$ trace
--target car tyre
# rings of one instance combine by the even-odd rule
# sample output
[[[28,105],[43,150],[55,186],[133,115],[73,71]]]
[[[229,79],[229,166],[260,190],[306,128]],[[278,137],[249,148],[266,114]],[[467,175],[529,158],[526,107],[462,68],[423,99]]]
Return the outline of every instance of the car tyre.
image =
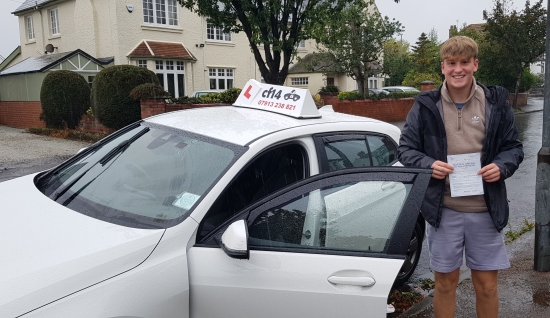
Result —
[[[415,224],[415,226],[407,250],[405,261],[402,266],[398,274],[394,283],[394,287],[398,287],[404,284],[411,276],[414,272],[418,263],[421,254],[422,246],[424,235],[424,219],[420,216]]]

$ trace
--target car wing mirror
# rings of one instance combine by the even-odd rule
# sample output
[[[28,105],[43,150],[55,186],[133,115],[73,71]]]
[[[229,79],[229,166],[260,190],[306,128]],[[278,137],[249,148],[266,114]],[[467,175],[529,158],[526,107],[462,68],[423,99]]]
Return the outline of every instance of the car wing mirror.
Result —
[[[221,238],[220,245],[221,247],[227,255],[233,258],[242,259],[249,259],[248,238],[248,233],[245,221],[243,220],[239,220],[232,223],[224,232]]]

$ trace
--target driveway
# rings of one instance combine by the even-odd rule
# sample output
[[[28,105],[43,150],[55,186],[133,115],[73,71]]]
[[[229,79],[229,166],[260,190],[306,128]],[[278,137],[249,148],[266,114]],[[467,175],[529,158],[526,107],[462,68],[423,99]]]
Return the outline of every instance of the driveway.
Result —
[[[78,152],[80,148],[88,147],[91,143],[77,141],[67,140],[31,134],[22,129],[0,126],[0,182],[28,174],[48,169],[57,165]]]

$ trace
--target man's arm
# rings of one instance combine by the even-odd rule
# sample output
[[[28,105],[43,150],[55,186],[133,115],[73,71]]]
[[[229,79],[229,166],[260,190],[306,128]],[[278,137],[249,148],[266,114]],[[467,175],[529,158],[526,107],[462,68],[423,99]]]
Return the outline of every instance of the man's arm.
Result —
[[[420,116],[420,107],[416,101],[407,116],[406,122],[402,130],[399,142],[398,155],[399,160],[404,166],[409,167],[432,168],[432,166],[436,160],[426,155],[424,151],[423,133],[421,128],[422,124]]]

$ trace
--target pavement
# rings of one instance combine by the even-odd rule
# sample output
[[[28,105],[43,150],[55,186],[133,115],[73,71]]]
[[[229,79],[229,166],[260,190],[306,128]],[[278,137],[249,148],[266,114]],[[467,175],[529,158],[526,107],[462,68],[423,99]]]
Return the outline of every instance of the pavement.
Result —
[[[535,231],[531,230],[506,246],[511,265],[510,269],[499,271],[499,285],[498,289],[500,302],[500,308],[499,317],[503,318],[532,317],[550,317],[550,272],[535,272],[534,267],[534,243]],[[475,306],[475,294],[471,280],[471,274],[468,268],[463,266],[457,291],[457,304],[455,317],[476,317]],[[413,306],[403,313],[395,317],[403,318],[407,317],[422,318],[430,318],[435,317],[433,310],[433,296],[432,291],[421,302]],[[520,107],[520,112],[541,112],[542,117],[543,103],[543,97],[528,98],[528,105]]]

